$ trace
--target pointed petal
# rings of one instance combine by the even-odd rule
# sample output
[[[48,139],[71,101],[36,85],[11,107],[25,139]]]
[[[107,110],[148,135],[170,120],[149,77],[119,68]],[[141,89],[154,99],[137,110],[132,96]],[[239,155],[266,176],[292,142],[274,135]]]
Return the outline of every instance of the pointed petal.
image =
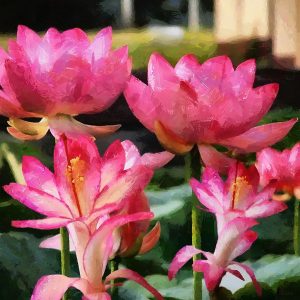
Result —
[[[106,277],[105,282],[108,282],[115,279],[120,278],[124,278],[130,280],[132,280],[136,282],[142,286],[146,289],[158,300],[163,300],[163,298],[161,294],[145,280],[142,276],[135,272],[131,270],[127,269],[120,269],[110,274]]]
[[[256,152],[260,150],[276,143],[285,137],[297,121],[297,119],[292,119],[288,121],[273,123],[259,126],[252,128],[246,132],[238,136],[218,141],[219,143],[227,147],[232,148],[241,153],[246,152]]]
[[[126,170],[132,167],[138,163],[140,162],[141,155],[137,147],[129,140],[124,140],[126,141],[122,141],[121,144],[125,152],[126,162],[124,168],[124,170]]]
[[[162,151],[164,152],[154,153],[147,153],[141,156],[141,163],[146,166],[152,169],[158,169],[162,167],[172,160],[175,156],[175,155],[167,151]]]
[[[169,151],[175,154],[179,154],[182,155],[188,153],[192,149],[194,145],[189,143],[178,136],[170,130],[165,127],[160,121],[155,121],[154,124],[154,131],[159,141],[164,148]]]
[[[140,255],[144,254],[150,251],[156,245],[159,240],[161,231],[161,227],[159,222],[157,222],[151,231],[144,236],[141,247],[138,253]]]
[[[43,118],[40,122],[31,122],[25,121],[21,119],[9,119],[8,124],[12,127],[8,127],[8,132],[13,136],[19,139],[26,140],[38,140],[44,137],[47,133],[49,128],[48,125],[47,119]]]
[[[137,213],[132,215],[118,216],[112,217],[103,223],[91,237],[85,250],[83,257],[83,262],[85,271],[88,277],[90,282],[96,284],[100,280],[104,273],[108,260],[112,253],[114,246],[114,241],[113,234],[114,230],[128,223],[133,222],[140,221],[153,218],[153,213]]]
[[[99,137],[105,136],[111,134],[119,129],[122,125],[115,125],[97,126],[84,124],[80,122],[69,116],[56,116],[49,119],[49,124],[50,130],[53,136],[58,139],[61,135],[65,134],[67,136],[71,138],[77,138],[83,135]]]
[[[153,90],[158,90],[167,88],[174,85],[179,84],[179,77],[178,79],[173,68],[166,59],[164,59],[161,55],[157,53],[153,53],[150,58],[149,60],[148,67],[148,84],[151,88]]]
[[[168,273],[168,277],[170,281],[171,280],[175,277],[177,273],[183,266],[185,264],[194,256],[197,254],[201,253],[201,250],[199,250],[195,248],[192,246],[186,246],[177,252],[171,263],[169,267]]]
[[[27,220],[21,221],[23,220],[13,221],[12,222],[12,226],[18,228],[30,228],[46,230],[55,229],[59,228],[64,227],[73,220],[62,218],[47,218],[45,219]]]
[[[140,80],[133,76],[132,75],[124,92],[124,95],[129,106],[131,110],[137,119],[149,130],[153,132],[154,128],[154,122],[157,117],[156,108],[157,108],[153,98],[152,97],[152,92],[150,88]]]
[[[94,39],[90,47],[91,51],[92,49],[92,54],[94,59],[97,60],[102,57],[108,56],[109,53],[111,49],[112,41],[112,29],[110,26],[105,28],[98,32]]]
[[[63,275],[50,275],[48,276],[44,276],[40,278],[35,287],[32,295],[30,300],[61,300],[64,294],[70,287],[74,287],[81,290],[85,295],[90,288],[87,281],[79,278],[70,278]]]
[[[207,166],[211,167],[217,171],[221,174],[227,174],[228,171],[231,165],[234,164],[235,160],[229,157],[223,153],[218,151],[213,147],[209,145],[201,144],[198,147],[201,158],[205,166]]]
[[[225,269],[225,270],[233,275],[243,281],[245,280],[241,273],[237,270],[232,269],[228,268]]]
[[[50,217],[66,217],[68,218],[72,216],[68,207],[60,200],[50,195],[39,190],[15,183],[11,183],[3,187],[6,192],[11,196],[29,208],[37,212]]]
[[[27,185],[33,188],[38,189],[44,192],[57,198],[59,198],[59,194],[57,188],[54,176],[52,172],[37,159],[33,157],[29,156],[23,156],[22,161],[22,169],[25,180]]]
[[[186,81],[187,82],[193,82],[193,78],[197,75],[194,75],[199,71],[200,65],[196,56],[192,54],[187,54],[182,57],[178,62],[175,67],[175,71],[177,76],[182,80]]]
[[[39,246],[41,248],[50,249],[61,250],[61,236],[62,235],[58,234],[54,236],[53,236],[42,241]],[[70,242],[70,246],[69,250],[72,252],[76,251],[75,250],[75,247],[71,239],[70,238],[69,244]]]
[[[279,213],[287,209],[287,205],[284,202],[266,200],[261,202],[257,204],[252,205],[248,210],[246,210],[245,216],[251,218],[257,218],[268,217],[275,214]]]
[[[252,281],[257,293],[260,298],[262,294],[262,290],[260,285],[256,279],[255,275],[252,269],[248,266],[244,264],[233,261],[232,263],[233,265],[237,265],[244,269],[250,277]]]
[[[94,209],[98,209],[102,207],[107,204],[114,203],[119,203],[126,198],[130,197],[142,191],[149,182],[153,174],[153,171],[141,165],[132,168],[128,170],[121,175],[109,186],[101,192],[95,203]]]

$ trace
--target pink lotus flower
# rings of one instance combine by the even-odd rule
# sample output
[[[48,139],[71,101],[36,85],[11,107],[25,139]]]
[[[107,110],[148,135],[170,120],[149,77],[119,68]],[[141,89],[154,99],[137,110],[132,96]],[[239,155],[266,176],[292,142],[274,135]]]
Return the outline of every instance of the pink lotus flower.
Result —
[[[276,181],[276,190],[286,193],[281,195],[274,195],[273,198],[277,200],[288,200],[294,195],[298,199],[300,199],[300,143],[298,143],[291,149],[286,149],[281,152],[271,148],[267,148],[263,150],[257,154],[257,161],[256,165],[260,175],[260,181],[263,186],[267,185],[272,181]]]
[[[95,144],[90,137],[82,137],[78,139],[68,139],[62,136],[56,144],[54,154],[54,174],[36,159],[32,157],[24,157],[22,166],[26,185],[12,183],[4,187],[5,191],[13,197],[31,209],[46,216],[46,219],[18,221],[13,221],[13,226],[24,228],[29,227],[43,229],[52,229],[61,227],[78,220],[83,220],[89,224],[101,217],[121,208],[125,200],[141,192],[150,180],[153,173],[151,169],[140,164],[134,166],[124,171],[125,162],[125,152],[120,142],[114,143],[106,152],[102,159]],[[115,152],[123,150],[123,155],[115,156]]]
[[[195,179],[191,179],[190,183],[193,191],[199,200],[208,210],[216,215],[218,226],[218,232],[220,232],[226,223],[237,217],[258,218],[267,217],[285,210],[288,207],[283,203],[271,200],[275,190],[275,185],[271,183],[261,190],[259,186],[259,173],[253,165],[247,169],[242,163],[236,162],[236,164],[231,167],[229,171],[227,180],[224,182],[217,172],[213,169],[208,167],[204,170],[201,183]]]
[[[18,139],[40,139],[46,134],[49,128],[56,138],[61,134],[71,135],[81,133],[96,135],[108,134],[118,129],[119,125],[100,127],[85,125],[72,118],[77,115],[100,112],[108,108],[116,99],[125,87],[131,71],[131,62],[128,58],[128,50],[126,46],[114,51],[111,50],[112,36],[112,29],[108,27],[100,31],[96,36],[93,42],[90,42],[86,34],[81,30],[76,28],[59,33],[55,28],[50,28],[42,38],[35,32],[24,26],[19,26],[16,41],[10,40],[7,53],[0,49],[0,102],[0,114],[10,118],[8,131]],[[43,118],[39,123],[28,122],[21,119],[29,117]]]
[[[240,64],[235,71],[228,57],[222,56],[213,58],[200,65],[194,56],[188,55],[182,57],[174,68],[162,57],[158,54],[153,54],[150,59],[148,69],[148,86],[132,76],[125,91],[125,96],[130,107],[135,115],[150,131],[154,132],[161,143],[165,148],[175,153],[183,154],[191,150],[194,144],[217,144],[222,145],[237,152],[255,152],[267,146],[275,143],[284,137],[295,123],[296,119],[285,122],[275,123],[254,127],[269,110],[278,92],[278,84],[270,84],[253,88],[255,73],[255,63],[253,59]]]
[[[218,239],[214,253],[206,252],[197,249],[192,246],[186,246],[180,250],[178,252],[171,263],[168,274],[170,280],[174,278],[183,265],[195,255],[201,253],[205,256],[207,260],[196,260],[193,264],[193,270],[197,272],[203,272],[206,285],[208,290],[212,291],[219,286],[224,275],[228,272],[240,279],[244,281],[244,278],[240,272],[232,267],[236,265],[245,270],[252,280],[258,294],[261,295],[261,289],[251,268],[244,264],[234,261],[235,258],[241,255],[248,250],[257,238],[255,231],[247,230],[257,224],[254,220],[246,218],[237,218],[227,223],[218,236]]]
[[[114,250],[115,240],[115,234],[119,227],[132,222],[153,218],[153,213],[139,213],[130,215],[113,217],[106,221],[91,235],[87,227],[82,222],[76,222],[82,230],[77,231],[76,250],[77,258],[80,269],[80,278],[70,278],[63,275],[57,275],[43,276],[37,283],[32,295],[31,300],[60,300],[69,287],[74,287],[82,292],[84,300],[110,300],[111,298],[107,291],[111,288],[110,281],[119,278],[123,278],[133,280],[140,284],[148,290],[159,300],[163,299],[159,292],[147,283],[145,279],[134,271],[126,269],[120,269],[108,275],[103,282],[103,278],[102,280],[107,264],[108,260]]]
[[[174,155],[166,151],[159,153],[147,153],[141,156],[138,150],[134,144],[128,140],[122,142],[116,141],[108,148],[102,159],[102,164],[100,188],[100,194],[102,189],[109,191],[108,185],[115,180],[120,179],[122,172],[133,172],[129,170],[135,170],[140,173],[144,170],[160,168],[172,159]],[[143,221],[135,222],[127,224],[118,231],[120,243],[116,247],[116,255],[125,256],[131,256],[137,254],[143,254],[149,251],[155,246],[159,239],[160,235],[160,226],[159,221],[151,231],[147,233],[150,223],[148,219]],[[148,200],[141,187],[134,190],[131,185],[125,191],[125,195],[127,193],[126,201],[122,201],[121,205],[114,203],[105,210],[100,210],[99,213],[95,212],[92,216],[96,214],[98,218],[85,220],[85,224],[89,227],[89,231],[92,233],[106,220],[110,218],[110,214],[115,215],[124,215],[142,212],[150,212],[150,208]],[[60,250],[60,235],[57,235],[42,242],[40,246],[44,248],[50,248]],[[76,225],[68,225],[69,232],[76,232]],[[71,251],[75,251],[75,247],[71,239],[70,247]],[[85,149],[84,144],[81,144],[82,152]]]

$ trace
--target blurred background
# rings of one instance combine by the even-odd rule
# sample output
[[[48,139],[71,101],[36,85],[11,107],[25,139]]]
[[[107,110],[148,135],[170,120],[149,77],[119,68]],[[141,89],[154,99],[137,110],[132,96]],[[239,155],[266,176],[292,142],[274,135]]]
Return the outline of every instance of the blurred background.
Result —
[[[42,34],[51,26],[62,30],[79,27],[87,31],[91,39],[102,28],[110,25],[114,28],[113,43],[114,48],[127,44],[133,60],[133,74],[146,82],[148,58],[156,50],[162,54],[174,65],[183,54],[194,53],[201,62],[215,55],[229,55],[235,65],[249,58],[256,58],[257,64],[255,86],[273,82],[280,83],[280,90],[271,112],[260,123],[288,120],[293,117],[300,117],[300,71],[300,0],[127,0],[0,0],[0,47],[7,48],[8,39],[15,37],[18,24],[26,25]],[[167,166],[157,171],[147,191],[151,206],[162,225],[162,235],[159,245],[146,256],[121,261],[126,265],[146,276],[168,299],[191,300],[192,279],[189,265],[180,273],[177,281],[168,282],[166,274],[169,262],[180,247],[191,243],[190,204],[191,191],[184,179],[183,158],[177,157]],[[11,220],[41,217],[8,197],[4,192],[0,191],[0,265],[0,299],[28,300],[36,280],[43,274],[59,273],[59,253],[52,250],[39,250],[38,245],[45,236],[57,233],[32,230],[17,230],[10,226]],[[289,204],[290,210],[262,221],[258,227],[259,239],[242,258],[252,265],[259,279],[268,283],[264,299],[298,299],[300,283],[300,258],[292,256],[293,200]],[[79,120],[91,124],[122,124],[122,128],[114,135],[97,141],[101,154],[116,138],[132,140],[142,152],[162,150],[155,137],[145,129],[131,113],[124,99],[121,95],[113,106],[101,114],[80,116]],[[21,179],[21,155],[33,155],[38,157],[52,169],[53,138],[49,135],[39,143],[19,142],[6,135],[7,119],[0,117],[0,185]],[[203,249],[210,252],[214,249],[216,234],[214,220],[210,214],[205,212],[203,222]],[[127,284],[120,291],[118,299],[131,300],[146,300],[149,295],[135,285]],[[285,140],[275,146],[279,149],[290,147],[300,140],[300,126],[296,125]],[[236,292],[244,283],[228,278],[224,285]],[[246,297],[242,290],[235,299],[255,299]],[[73,256],[73,276],[77,271]],[[253,162],[255,156],[248,157],[248,162]]]

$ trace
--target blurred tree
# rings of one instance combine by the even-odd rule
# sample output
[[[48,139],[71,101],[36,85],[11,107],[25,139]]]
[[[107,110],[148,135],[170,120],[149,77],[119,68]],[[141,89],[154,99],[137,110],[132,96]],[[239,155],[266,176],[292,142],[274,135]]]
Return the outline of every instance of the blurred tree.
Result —
[[[134,22],[134,1],[132,0],[121,0],[121,18],[123,27],[132,27]]]

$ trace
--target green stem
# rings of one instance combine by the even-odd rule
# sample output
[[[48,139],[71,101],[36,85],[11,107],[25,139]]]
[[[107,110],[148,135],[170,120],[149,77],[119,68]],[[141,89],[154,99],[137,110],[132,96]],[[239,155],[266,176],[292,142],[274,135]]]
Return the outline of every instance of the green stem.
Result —
[[[61,273],[62,275],[69,276],[70,274],[70,256],[69,237],[68,232],[66,228],[60,228],[61,244]],[[67,294],[66,292],[62,300],[67,300],[68,298]]]
[[[294,249],[295,255],[300,256],[300,227],[299,229],[300,221],[300,215],[299,211],[300,207],[300,201],[297,199],[295,199],[294,214]]]
[[[192,244],[196,249],[201,249],[201,231],[202,215],[201,211],[196,207],[199,206],[199,202],[194,194],[192,196]],[[201,172],[201,164],[198,150],[195,146],[190,153],[185,156],[185,177],[187,182],[192,177],[199,179]],[[197,272],[193,271],[194,285],[194,300],[202,300],[202,273]],[[193,256],[193,261],[201,259],[201,254]]]
[[[115,258],[110,261],[110,271],[111,273],[118,270],[119,264],[119,262],[118,257]],[[110,282],[111,286],[111,294],[112,296],[116,296],[117,294],[117,289],[115,285],[114,287],[115,281],[113,280]]]

